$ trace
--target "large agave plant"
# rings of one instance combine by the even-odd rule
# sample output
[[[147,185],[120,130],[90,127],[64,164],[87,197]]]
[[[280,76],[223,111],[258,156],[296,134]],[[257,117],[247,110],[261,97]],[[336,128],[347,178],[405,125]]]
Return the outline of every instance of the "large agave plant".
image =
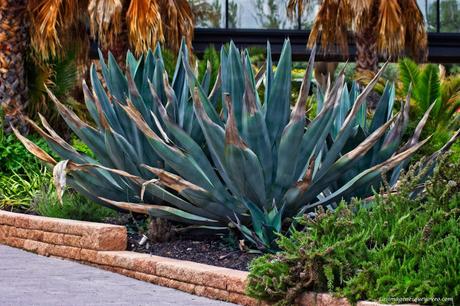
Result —
[[[162,121],[159,110],[159,104],[166,109],[169,118],[197,143],[203,145],[204,138],[193,111],[193,106],[184,65],[188,65],[189,57],[185,43],[183,42],[171,84],[165,69],[160,46],[137,59],[129,51],[126,60],[127,73],[124,74],[110,53],[107,64],[100,52],[100,62],[102,77],[101,79],[94,64],[90,68],[90,77],[92,90],[83,82],[84,97],[87,108],[96,126],[91,126],[62,104],[49,92],[65,122],[81,140],[85,142],[94,153],[97,160],[76,151],[53,131],[45,118],[40,116],[45,131],[29,120],[30,124],[46,139],[49,145],[63,160],[55,169],[55,180],[60,196],[66,182],[94,201],[103,202],[100,197],[118,201],[141,202],[140,193],[143,180],[152,180],[155,176],[140,165],[145,164],[161,168],[165,167],[163,159],[150,147],[147,137],[141,132],[123,109],[128,104],[135,106],[153,131],[167,138],[167,134],[162,129]],[[147,192],[145,200],[154,203],[161,203],[166,191],[160,190],[156,192]],[[57,163],[28,141],[29,149],[47,162],[53,164]],[[205,92],[210,91],[211,70],[207,69],[201,85]],[[73,173],[66,180],[64,174],[76,164],[85,164],[86,166]],[[134,181],[126,176],[128,173],[142,178],[142,181]],[[209,98],[215,102],[218,91],[216,88]],[[23,142],[27,140],[18,135]],[[111,171],[107,169],[117,169],[117,171]]]
[[[311,122],[306,120],[305,111],[313,62],[311,58],[301,89],[300,95],[294,107],[290,110],[291,84],[291,52],[289,42],[286,42],[275,73],[273,71],[269,51],[264,81],[265,90],[263,104],[256,90],[257,84],[247,52],[242,56],[232,43],[228,51],[221,49],[221,73],[224,107],[222,116],[216,117],[214,111],[209,112],[210,102],[198,85],[194,90],[195,112],[203,132],[209,152],[210,158],[196,146],[191,150],[180,149],[191,145],[192,139],[185,137],[168,144],[148,128],[134,108],[127,111],[143,132],[150,136],[152,147],[157,152],[177,150],[185,161],[192,159],[195,163],[184,163],[188,167],[173,166],[174,160],[165,159],[166,164],[170,164],[176,174],[160,169],[148,168],[158,176],[158,184],[175,190],[193,205],[207,210],[208,226],[213,226],[215,221],[223,225],[231,221],[245,236],[249,241],[261,249],[271,249],[277,232],[282,229],[284,220],[315,209],[319,206],[333,206],[342,199],[369,196],[372,192],[372,187],[380,183],[381,176],[407,159],[425,142],[418,142],[418,131],[403,150],[398,151],[403,133],[407,124],[409,102],[405,103],[401,112],[393,116],[394,87],[389,85],[379,104],[376,113],[369,123],[366,117],[365,99],[383,70],[376,76],[372,83],[359,94],[355,86],[348,92],[342,73],[334,85],[329,88],[321,99],[318,115]],[[181,212],[176,211],[168,217],[187,222],[183,213],[192,213],[186,210]],[[150,214],[165,217],[164,213],[151,208]],[[167,112],[163,111],[163,121],[168,122]],[[392,174],[396,178],[401,170],[397,168]],[[194,80],[192,72],[188,69],[189,79]],[[423,121],[417,130],[423,128]]]
[[[92,83],[94,95],[85,87],[86,102],[98,128],[93,128],[79,120],[59,103],[55,101],[63,117],[76,134],[92,148],[99,160],[94,160],[77,152],[67,144],[42,120],[46,132],[35,126],[57,153],[64,159],[55,166],[55,180],[60,189],[66,177],[70,184],[86,196],[106,205],[178,221],[196,228],[219,230],[235,227],[239,229],[248,241],[261,250],[273,250],[276,233],[285,228],[286,222],[302,213],[313,212],[319,206],[332,208],[342,199],[368,196],[372,191],[371,187],[380,183],[381,176],[404,162],[425,142],[418,140],[423,121],[407,145],[400,148],[401,136],[407,123],[408,101],[404,105],[401,112],[393,114],[394,90],[389,84],[372,119],[366,118],[365,100],[384,68],[376,76],[360,94],[355,86],[350,91],[346,86],[343,73],[319,98],[319,112],[313,120],[306,119],[306,110],[314,55],[310,59],[297,101],[291,110],[291,44],[286,41],[275,72],[272,67],[271,53],[268,45],[266,66],[263,77],[263,88],[257,88],[260,84],[259,76],[255,76],[247,52],[241,53],[232,42],[229,48],[221,50],[221,70],[213,90],[208,94],[209,86],[199,84],[183,52],[177,65],[172,87],[168,85],[163,75],[160,55],[147,55],[158,60],[147,70],[147,64],[128,56],[128,74],[126,78],[110,59],[107,67],[102,63],[103,72],[110,94],[106,94],[93,71]],[[18,136],[30,150],[47,163],[57,164],[52,158],[18,134]],[[220,115],[216,110],[217,100],[223,101]],[[392,174],[396,179],[401,169],[397,168]],[[257,93],[263,89],[263,98]]]

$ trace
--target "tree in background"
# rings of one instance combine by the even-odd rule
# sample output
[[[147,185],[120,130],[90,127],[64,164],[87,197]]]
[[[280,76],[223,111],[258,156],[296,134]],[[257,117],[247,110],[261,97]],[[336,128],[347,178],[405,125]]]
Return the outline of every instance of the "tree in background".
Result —
[[[279,5],[276,0],[255,0],[255,13],[257,17],[259,25],[263,28],[268,29],[281,29],[285,27],[285,22],[279,12]]]
[[[414,58],[420,60],[426,58],[427,46],[427,35],[425,29],[425,23],[421,12],[415,0],[323,0],[320,6],[313,25],[308,42],[310,48],[319,40],[324,51],[326,52],[338,47],[343,53],[348,54],[348,35],[350,30],[355,36],[357,72],[370,71],[377,71],[378,58],[379,54],[385,57],[394,57],[402,55],[407,51]],[[292,19],[296,14],[300,14],[311,4],[312,0],[288,0],[287,5],[289,15]]]
[[[211,2],[204,0],[190,0],[190,4],[195,18],[195,23],[197,27],[202,27],[219,28],[221,27],[222,13],[222,6],[220,0],[215,0]]]
[[[25,133],[27,129],[26,126],[20,122],[20,115],[25,107],[27,96],[27,90],[24,67],[25,67],[25,56],[27,48],[28,35],[27,18],[25,11],[26,4],[26,0],[0,0],[0,102],[7,124],[11,123],[17,126]]]
[[[440,32],[460,32],[460,4],[455,0],[445,0],[440,2]],[[436,31],[435,25],[437,24],[436,20],[437,16],[437,3],[433,3],[429,6],[428,13],[428,21],[431,26],[429,30]]]
[[[79,46],[78,56],[85,59],[90,39],[97,39],[103,49],[110,49],[122,54],[129,45],[137,55],[153,47],[158,42],[163,42],[175,51],[179,48],[182,36],[186,37],[189,47],[193,34],[193,15],[187,0],[54,0],[0,0],[0,70],[0,101],[7,127],[12,124],[24,130],[28,129],[21,116],[28,100],[25,69],[25,58],[30,55],[35,60],[42,63],[65,55],[66,50]]]

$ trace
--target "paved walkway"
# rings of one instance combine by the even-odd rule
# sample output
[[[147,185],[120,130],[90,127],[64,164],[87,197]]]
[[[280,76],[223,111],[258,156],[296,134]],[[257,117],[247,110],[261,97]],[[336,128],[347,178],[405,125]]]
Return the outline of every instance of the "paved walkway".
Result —
[[[103,305],[118,306],[127,305],[131,306],[150,305],[158,306],[169,305],[183,306],[206,305],[234,305],[226,303],[199,297],[168,288],[157,286],[120,275],[88,266],[65,260],[40,256],[17,249],[0,245],[0,306],[7,306],[43,306],[84,306]]]

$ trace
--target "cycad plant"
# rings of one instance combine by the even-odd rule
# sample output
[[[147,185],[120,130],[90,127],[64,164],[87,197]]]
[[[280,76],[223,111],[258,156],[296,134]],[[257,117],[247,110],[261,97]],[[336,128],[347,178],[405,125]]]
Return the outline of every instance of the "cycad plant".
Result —
[[[454,116],[460,105],[460,77],[456,76],[446,77],[438,65],[432,64],[428,64],[420,66],[408,58],[404,58],[399,61],[400,83],[399,85],[401,94],[406,93],[411,86],[413,93],[412,98],[419,113],[423,113],[432,103],[436,103],[431,118],[433,122],[433,127],[439,126],[446,127]]]
[[[57,107],[74,132],[96,153],[97,161],[79,153],[66,143],[42,120],[46,131],[34,126],[63,160],[58,163],[15,131],[28,149],[45,162],[54,165],[54,177],[60,194],[66,182],[94,201],[120,209],[143,213],[188,224],[188,228],[214,230],[239,229],[249,243],[263,251],[275,250],[276,233],[286,230],[296,216],[314,211],[319,206],[333,208],[339,200],[369,195],[383,175],[406,160],[426,142],[418,139],[423,120],[408,144],[400,149],[401,136],[407,122],[407,110],[392,115],[394,96],[390,84],[372,120],[366,119],[365,100],[383,69],[360,94],[355,87],[349,91],[342,72],[334,84],[328,87],[321,99],[320,112],[311,120],[307,119],[306,112],[313,60],[311,56],[298,99],[291,110],[291,44],[286,41],[275,72],[268,44],[266,68],[263,77],[263,99],[259,95],[248,51],[240,53],[233,43],[226,49],[221,49],[221,70],[210,94],[199,82],[187,61],[187,56],[181,53],[172,85],[168,84],[162,72],[161,55],[146,55],[157,59],[154,65],[149,66],[148,61],[137,61],[129,54],[127,78],[122,74],[112,60],[102,66],[109,93],[105,93],[94,71],[92,81],[93,93],[84,85],[87,106],[96,123],[96,128],[84,123],[56,100]],[[219,114],[215,106],[219,100],[223,101],[222,110]],[[393,175],[400,174],[397,168]]]

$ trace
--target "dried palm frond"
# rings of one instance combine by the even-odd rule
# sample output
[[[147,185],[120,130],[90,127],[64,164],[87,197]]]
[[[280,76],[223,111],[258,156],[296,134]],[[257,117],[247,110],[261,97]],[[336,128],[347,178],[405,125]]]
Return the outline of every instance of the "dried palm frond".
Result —
[[[80,19],[81,15],[86,9],[88,5],[88,0],[66,0],[61,3],[60,18],[60,23],[64,30],[73,25]]]
[[[387,0],[385,1],[380,1],[379,10],[379,17],[377,25],[378,37],[379,37],[377,46],[379,53],[386,55],[395,56],[399,55],[400,52],[404,50],[405,45],[404,24],[401,23],[402,13],[398,0]]]
[[[351,18],[347,0],[342,1],[334,0],[324,0],[316,16],[308,41],[308,45],[311,49],[315,44],[319,37],[320,39],[322,48],[325,52],[331,50],[334,46],[338,46],[341,51],[346,54],[348,53],[348,43],[347,45],[348,37],[347,28],[349,27]],[[345,16],[338,18],[338,13],[345,13]]]
[[[423,16],[415,0],[324,0],[321,4],[309,37],[308,44],[310,48],[319,40],[324,51],[331,51],[336,45],[346,55],[348,51],[348,31],[352,31],[357,34],[375,32],[378,52],[385,55],[396,56],[408,49],[416,59],[425,60],[427,53],[427,38]],[[296,10],[303,9],[308,0],[289,0],[287,8],[291,17]]]
[[[166,42],[169,47],[176,51],[179,49],[182,37],[186,37],[187,44],[190,48],[193,35],[194,26],[193,13],[191,8],[187,0],[162,0],[160,6],[162,19],[166,35]]]
[[[58,35],[57,28],[59,21],[59,11],[61,7],[62,0],[32,0],[28,2],[28,11],[30,14],[31,25],[30,23],[30,35],[32,44],[36,52],[41,56],[45,58],[48,58],[56,55],[60,45],[60,41]]]
[[[302,15],[303,12],[307,9],[310,4],[311,0],[289,0],[287,6],[287,14],[289,18],[294,19],[295,19],[297,13],[297,16]]]
[[[375,0],[347,0],[349,6],[350,4],[351,10],[353,13],[353,29],[356,31],[360,31],[360,30],[365,28],[369,21],[368,17],[373,9],[373,5],[375,4]]]
[[[98,38],[104,48],[113,43],[115,36],[121,32],[122,23],[121,16],[123,6],[121,0],[90,0],[87,8],[90,22],[90,31],[92,36]]]
[[[32,47],[34,51],[34,57],[38,60],[45,61],[53,57],[60,56],[63,45],[70,42],[75,43],[75,33],[74,29],[77,24],[81,26],[80,20],[83,12],[86,8],[87,4],[87,0],[30,0],[27,4],[27,11],[29,15],[30,22],[29,33]],[[77,33],[82,32],[80,27]]]
[[[405,36],[406,40],[405,45],[412,54],[411,55],[416,59],[422,61],[426,60],[427,54],[427,44],[428,44],[426,31],[424,19],[416,1],[417,0],[404,0],[400,1],[401,11],[403,12],[402,17],[402,23],[405,27]]]
[[[157,42],[164,42],[164,35],[161,15],[160,12],[160,8],[156,0],[131,0],[127,13],[127,19],[129,40],[134,49],[135,53],[139,54],[146,51],[150,48],[153,48]]]

